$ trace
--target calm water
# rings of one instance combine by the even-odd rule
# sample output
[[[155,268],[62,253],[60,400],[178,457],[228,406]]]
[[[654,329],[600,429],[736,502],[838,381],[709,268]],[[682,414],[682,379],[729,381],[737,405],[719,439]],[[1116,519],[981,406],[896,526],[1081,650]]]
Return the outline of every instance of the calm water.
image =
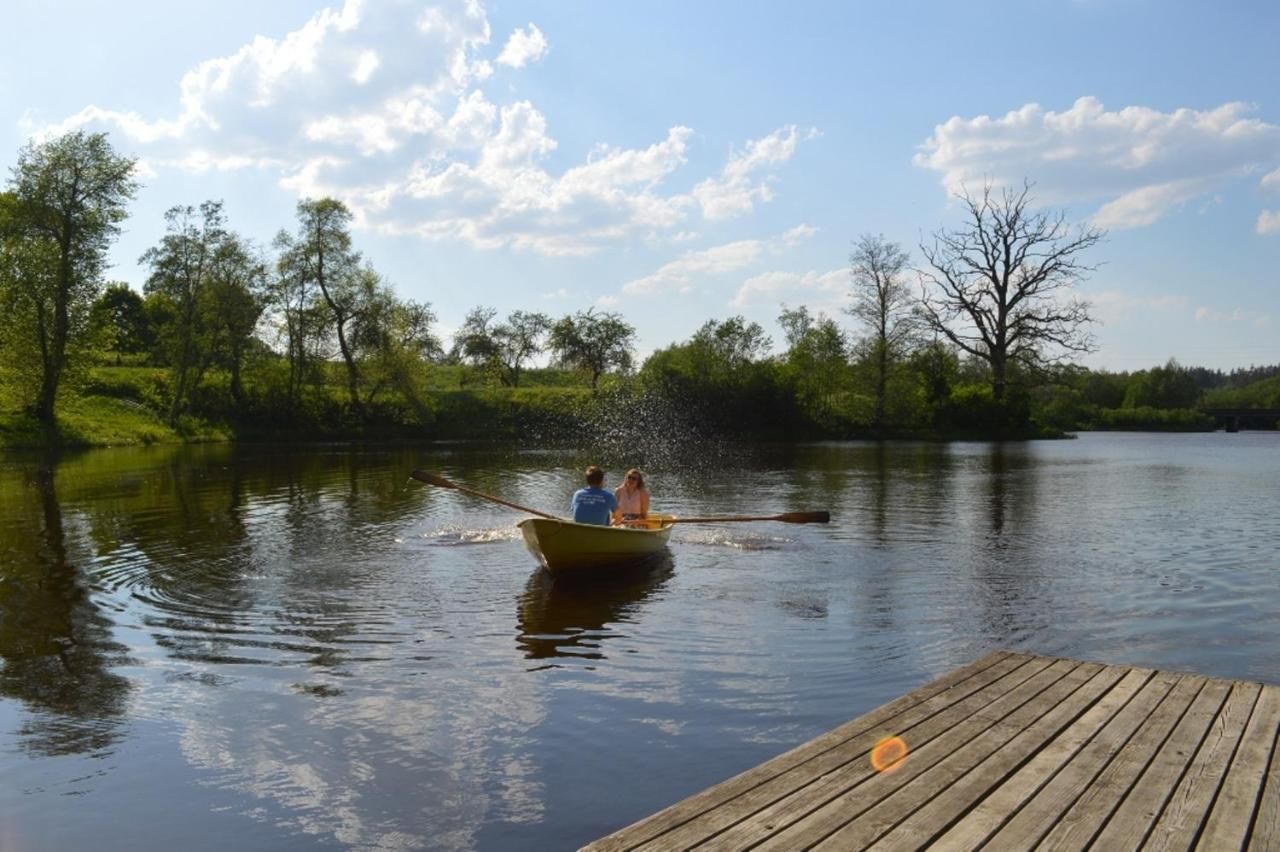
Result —
[[[601,588],[552,585],[522,548],[510,510],[405,481],[417,465],[526,505],[561,511],[587,458],[572,454],[451,448],[392,452],[210,448],[100,451],[63,460],[52,470],[33,459],[0,460],[0,850],[151,849],[570,849],[785,750],[991,649],[1001,648],[1280,682],[1280,433],[1221,435],[1083,435],[1079,440],[1011,445],[831,445],[717,454],[700,470],[678,461],[649,460],[655,509],[691,514],[831,509],[830,527],[760,524],[677,528],[667,557],[650,571]],[[601,459],[616,475],[632,459]]]

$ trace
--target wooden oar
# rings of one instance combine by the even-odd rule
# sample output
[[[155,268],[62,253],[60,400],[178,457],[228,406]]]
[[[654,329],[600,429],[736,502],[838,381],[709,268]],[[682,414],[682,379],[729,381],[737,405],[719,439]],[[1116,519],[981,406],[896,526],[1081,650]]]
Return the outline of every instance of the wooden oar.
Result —
[[[812,523],[828,523],[831,515],[826,511],[814,511],[812,512],[790,512],[765,516],[735,516],[713,517],[695,517],[691,518],[679,517],[671,519],[670,523],[713,523],[759,521],[776,521],[799,524]]]
[[[564,520],[557,516],[527,507],[512,503],[497,497],[459,485],[439,475],[421,470],[415,470],[409,475],[414,479],[434,486],[456,490],[524,512],[537,516],[557,520]]]

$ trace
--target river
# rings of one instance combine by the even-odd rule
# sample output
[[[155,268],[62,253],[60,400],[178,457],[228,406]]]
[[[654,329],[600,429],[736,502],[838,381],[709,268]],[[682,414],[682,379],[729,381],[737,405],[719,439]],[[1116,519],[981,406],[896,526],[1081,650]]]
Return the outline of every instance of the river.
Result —
[[[376,451],[334,447],[162,447],[92,451],[55,462],[9,455],[0,468],[0,849],[571,849],[762,761],[996,648],[1280,683],[1280,433],[1181,435],[1091,434],[1054,442],[719,447],[645,460],[655,510],[691,515],[830,509],[828,527],[762,523],[678,528],[658,565],[613,584],[586,587],[551,584],[522,546],[509,509],[407,480],[417,466],[518,503],[562,512],[588,461],[603,463],[613,485],[632,458],[462,445]]]

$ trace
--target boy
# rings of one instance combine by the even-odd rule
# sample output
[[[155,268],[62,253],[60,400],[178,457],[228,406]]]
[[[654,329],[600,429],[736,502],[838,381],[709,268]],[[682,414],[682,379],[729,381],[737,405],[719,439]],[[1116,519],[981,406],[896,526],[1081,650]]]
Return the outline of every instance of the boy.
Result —
[[[607,526],[618,506],[615,496],[603,488],[604,471],[597,466],[593,465],[586,469],[586,487],[578,490],[573,496],[570,509],[573,521],[577,523],[600,525]]]

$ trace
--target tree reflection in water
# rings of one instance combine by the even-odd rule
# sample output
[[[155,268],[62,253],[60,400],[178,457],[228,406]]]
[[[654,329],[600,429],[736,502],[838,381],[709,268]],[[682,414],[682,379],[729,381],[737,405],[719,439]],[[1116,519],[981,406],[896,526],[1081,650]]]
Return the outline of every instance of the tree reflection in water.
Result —
[[[557,578],[541,567],[531,576],[519,601],[519,630],[517,644],[529,659],[547,659],[557,657],[575,657],[589,659],[605,659],[602,641],[618,634],[609,628],[616,623],[629,621],[638,608],[665,585],[674,572],[674,561],[669,551],[664,551],[637,565],[612,569],[599,578]]]
[[[119,739],[130,683],[110,669],[128,662],[125,647],[111,640],[112,621],[92,599],[85,579],[68,552],[62,512],[55,486],[55,464],[48,459],[32,467],[26,467],[0,487],[22,488],[27,499],[7,502],[20,507],[0,529],[0,560],[4,565],[0,580],[0,695],[21,700],[32,714],[17,732],[22,745],[37,755],[61,755],[106,750]]]

